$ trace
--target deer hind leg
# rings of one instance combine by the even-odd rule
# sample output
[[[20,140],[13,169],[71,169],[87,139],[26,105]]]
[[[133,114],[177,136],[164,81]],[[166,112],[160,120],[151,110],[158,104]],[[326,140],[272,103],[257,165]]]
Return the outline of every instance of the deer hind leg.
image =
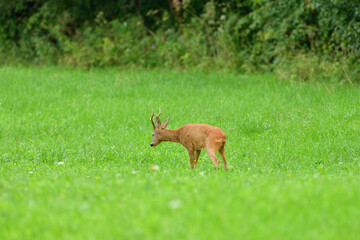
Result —
[[[221,148],[220,147],[219,152],[223,162],[225,171],[229,170],[228,169],[228,168],[225,156],[225,144],[223,144]]]
[[[197,165],[200,153],[201,153],[201,150],[196,150],[195,153],[195,168],[197,168]]]
[[[208,153],[209,157],[215,166],[216,171],[219,167],[219,162],[216,156],[216,151],[210,150],[208,150]]]

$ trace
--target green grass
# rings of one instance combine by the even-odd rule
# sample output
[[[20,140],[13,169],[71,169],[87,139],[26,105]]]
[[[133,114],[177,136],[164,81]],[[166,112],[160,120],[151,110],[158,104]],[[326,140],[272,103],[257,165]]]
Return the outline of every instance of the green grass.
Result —
[[[279,81],[272,75],[242,75],[219,73],[160,71],[120,71],[116,69],[86,71],[54,68],[0,67],[0,239],[248,239],[358,239],[360,219],[360,89],[330,84],[292,84]],[[169,129],[175,129],[186,123],[205,123],[221,127],[227,135],[226,154],[230,171],[215,170],[205,151],[200,155],[199,169],[191,171],[187,151],[179,144],[164,142],[154,149],[150,147],[152,128],[149,117],[159,106],[162,110],[164,119],[170,114]],[[152,170],[153,165],[159,166],[159,170]]]

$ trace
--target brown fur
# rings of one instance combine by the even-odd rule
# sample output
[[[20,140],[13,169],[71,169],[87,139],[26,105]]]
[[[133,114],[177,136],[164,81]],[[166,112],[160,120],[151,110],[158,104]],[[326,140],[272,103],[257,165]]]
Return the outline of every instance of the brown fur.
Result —
[[[206,149],[210,158],[217,169],[219,168],[219,161],[216,156],[216,153],[219,152],[223,162],[225,170],[227,171],[227,165],[225,157],[225,151],[226,135],[220,128],[205,124],[193,124],[195,123],[186,124],[181,127],[177,129],[173,130],[165,129],[169,121],[169,117],[162,125],[159,118],[161,111],[156,118],[156,126],[152,120],[154,113],[150,119],[152,121],[154,130],[153,135],[152,141],[150,145],[154,147],[164,141],[168,141],[175,142],[182,144],[187,150],[189,154],[191,168],[197,167],[197,162],[202,149]]]

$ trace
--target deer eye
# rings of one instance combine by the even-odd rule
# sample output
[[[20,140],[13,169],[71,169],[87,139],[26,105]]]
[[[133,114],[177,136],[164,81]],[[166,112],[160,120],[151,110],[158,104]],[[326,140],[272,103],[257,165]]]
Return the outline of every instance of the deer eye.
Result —
[[[152,134],[152,137],[154,137],[154,134]]]

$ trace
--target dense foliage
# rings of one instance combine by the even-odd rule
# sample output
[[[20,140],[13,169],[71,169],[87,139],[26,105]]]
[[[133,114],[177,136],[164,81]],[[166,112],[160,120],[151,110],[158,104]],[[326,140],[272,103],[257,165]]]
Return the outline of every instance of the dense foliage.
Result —
[[[215,66],[219,69],[234,68],[239,70],[270,69],[293,60],[298,62],[299,52],[307,59],[315,57],[315,62],[340,61],[342,65],[351,66],[359,59],[360,41],[360,1],[320,0],[237,0],[233,1],[187,0],[152,1],[138,0],[105,1],[95,0],[90,1],[80,0],[30,0],[8,1],[0,0],[0,43],[2,62],[12,62],[20,59],[35,62],[61,63],[83,67],[121,65],[180,67],[195,66],[206,67]],[[357,74],[346,68],[348,75]]]

